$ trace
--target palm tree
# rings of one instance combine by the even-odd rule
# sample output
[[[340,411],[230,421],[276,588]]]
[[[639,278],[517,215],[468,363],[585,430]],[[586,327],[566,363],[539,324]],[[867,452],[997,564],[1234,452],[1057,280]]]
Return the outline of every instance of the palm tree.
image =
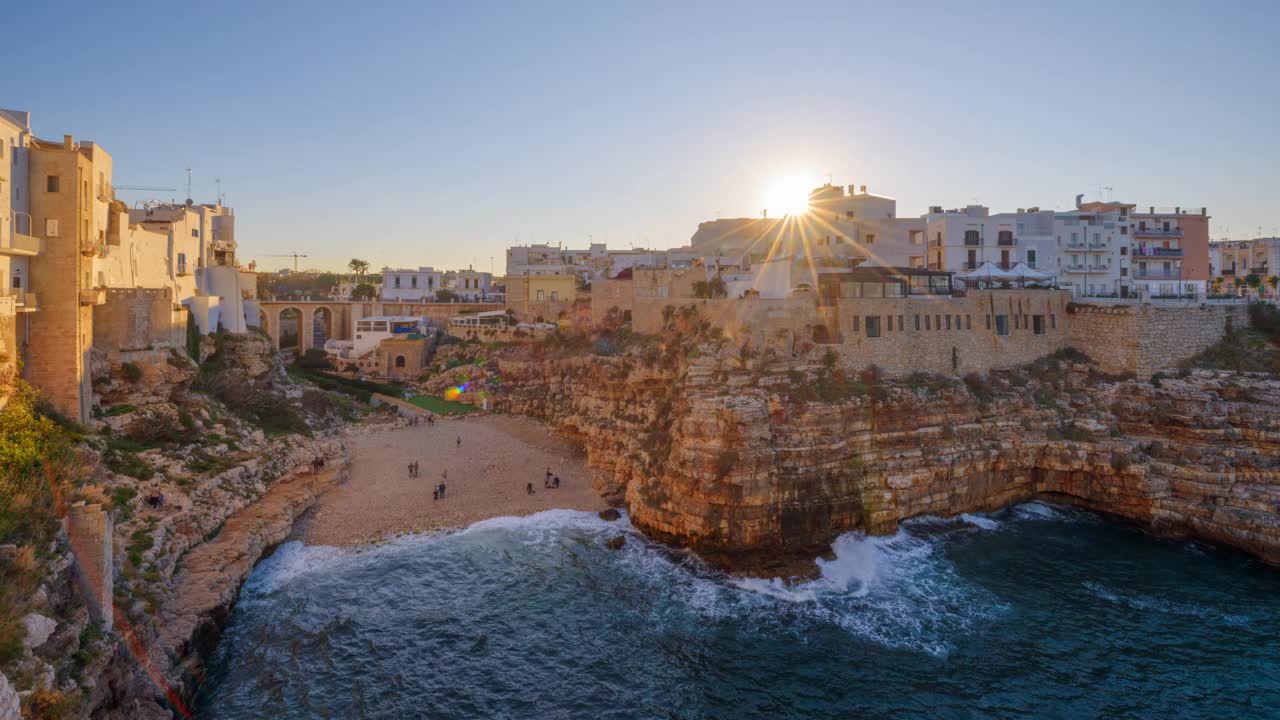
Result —
[[[362,277],[368,271],[369,263],[363,260],[353,258],[348,264],[348,268],[356,275],[358,279]]]
[[[1262,284],[1263,278],[1259,275],[1255,273],[1251,273],[1245,277],[1245,284],[1256,293]]]

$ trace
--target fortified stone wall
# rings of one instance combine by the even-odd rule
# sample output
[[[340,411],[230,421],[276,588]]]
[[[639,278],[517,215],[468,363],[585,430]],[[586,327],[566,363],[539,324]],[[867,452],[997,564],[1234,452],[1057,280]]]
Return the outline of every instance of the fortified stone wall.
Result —
[[[1090,356],[1108,373],[1133,373],[1145,379],[1157,371],[1174,367],[1221,340],[1229,323],[1238,328],[1248,327],[1248,314],[1246,305],[1224,305],[1090,304],[1072,303],[1068,311],[1069,323],[1068,344]]]
[[[185,340],[187,310],[176,309],[171,288],[147,289],[113,289],[106,290],[106,303],[93,307],[94,334],[93,348],[106,352],[139,350],[158,345],[183,347]]]
[[[914,296],[902,298],[842,298],[834,305],[816,306],[812,298],[766,299],[757,298],[700,300],[672,299],[635,304],[631,324],[638,333],[661,334],[669,314],[691,306],[733,341],[786,353],[802,352],[814,346],[829,346],[846,366],[858,370],[874,364],[889,375],[905,375],[919,371],[956,375],[1015,366],[1055,352],[1067,344],[1066,307],[1070,296],[1066,291],[1024,290],[972,291],[965,297]]]
[[[858,370],[873,364],[892,377],[920,372],[960,375],[1025,364],[1060,350],[1067,344],[1066,306],[1070,295],[1064,291],[989,290],[971,292],[965,297],[914,296],[907,298],[841,299],[834,313],[839,332],[830,334],[839,343],[833,346],[845,364]]]

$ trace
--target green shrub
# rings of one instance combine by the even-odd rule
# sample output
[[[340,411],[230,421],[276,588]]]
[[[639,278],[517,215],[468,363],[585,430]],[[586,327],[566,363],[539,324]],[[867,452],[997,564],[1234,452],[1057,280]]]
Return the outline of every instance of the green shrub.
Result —
[[[130,362],[126,362],[121,365],[122,372],[125,378],[131,383],[137,383],[143,378],[143,371],[137,364]]]
[[[303,369],[313,369],[322,370],[331,368],[329,357],[323,350],[312,348],[299,356],[295,361],[296,366]]]

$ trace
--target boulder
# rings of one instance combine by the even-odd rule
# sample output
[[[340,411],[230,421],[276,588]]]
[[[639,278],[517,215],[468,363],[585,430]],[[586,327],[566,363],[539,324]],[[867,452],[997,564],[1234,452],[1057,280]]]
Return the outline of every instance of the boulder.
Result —
[[[605,521],[610,521],[610,522],[619,520],[621,516],[618,510],[614,508],[610,508],[598,513],[599,518]]]
[[[0,720],[21,720],[20,701],[17,693],[4,675],[0,673]]]
[[[57,621],[36,613],[28,613],[22,620],[26,630],[26,635],[23,641],[24,648],[31,649],[39,647],[47,641],[57,627]]]
[[[619,535],[609,540],[605,543],[606,547],[611,550],[619,550],[625,545],[625,536]]]

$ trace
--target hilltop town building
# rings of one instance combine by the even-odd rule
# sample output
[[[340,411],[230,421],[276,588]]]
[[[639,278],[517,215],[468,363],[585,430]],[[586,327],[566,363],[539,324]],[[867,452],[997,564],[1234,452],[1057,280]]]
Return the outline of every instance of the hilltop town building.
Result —
[[[39,256],[43,240],[33,234],[31,216],[28,211],[30,194],[27,169],[28,145],[30,137],[29,115],[24,112],[0,110],[0,374],[16,366],[29,329],[28,314],[38,309],[37,295],[30,290],[30,259]]]
[[[383,281],[381,297],[385,302],[429,302],[435,300],[435,294],[444,287],[444,273],[429,267],[420,267],[416,270],[384,268],[382,272]]]

